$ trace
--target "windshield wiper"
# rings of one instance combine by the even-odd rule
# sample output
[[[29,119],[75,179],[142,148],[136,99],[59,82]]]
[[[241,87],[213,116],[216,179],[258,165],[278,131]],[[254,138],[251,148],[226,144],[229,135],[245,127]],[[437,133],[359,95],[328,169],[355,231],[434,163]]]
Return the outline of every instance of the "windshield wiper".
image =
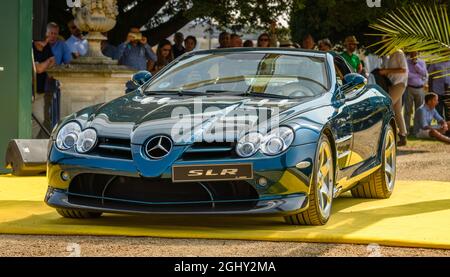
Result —
[[[236,91],[226,90],[209,90],[205,92],[208,93],[220,93],[236,95],[241,96],[245,96],[264,97],[273,98],[288,99],[292,99],[292,97],[281,95],[265,93],[249,92]]]
[[[205,92],[195,91],[178,90],[174,90],[172,91],[146,91],[145,94],[148,95],[165,95],[163,94],[176,95],[182,96],[186,95],[191,96],[203,95],[207,94]]]
[[[177,92],[175,91],[145,91],[144,94],[147,95],[158,95],[173,94],[177,94]]]
[[[294,98],[288,96],[275,94],[266,93],[250,92],[235,91],[227,90],[208,90],[204,92],[200,91],[193,91],[181,90],[173,91],[175,90],[171,91],[146,91],[145,95],[162,95],[166,94],[170,95],[189,96],[201,96],[209,94],[219,94],[221,93],[226,94],[230,94],[240,96],[258,97],[262,97],[284,99],[292,99]]]
[[[244,91],[240,91],[224,90],[207,90],[206,93],[209,94],[217,94],[222,93],[226,94],[224,93],[233,94],[242,94],[243,92]]]
[[[247,92],[240,95],[242,96],[259,97],[265,98],[264,97],[270,98],[287,99],[293,99],[293,98],[288,96],[275,94],[265,93],[251,92]]]

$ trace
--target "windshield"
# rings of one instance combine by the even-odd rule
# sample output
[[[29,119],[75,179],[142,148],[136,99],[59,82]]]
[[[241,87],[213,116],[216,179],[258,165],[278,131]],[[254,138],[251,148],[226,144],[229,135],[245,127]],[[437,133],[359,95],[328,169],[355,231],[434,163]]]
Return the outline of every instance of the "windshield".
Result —
[[[290,97],[310,97],[322,94],[328,90],[329,86],[325,58],[281,54],[277,53],[243,52],[235,53],[215,52],[211,53],[200,53],[184,57],[165,71],[147,87],[146,92],[181,92],[185,91],[203,93],[213,92],[218,93],[236,92],[261,95],[266,94]]]

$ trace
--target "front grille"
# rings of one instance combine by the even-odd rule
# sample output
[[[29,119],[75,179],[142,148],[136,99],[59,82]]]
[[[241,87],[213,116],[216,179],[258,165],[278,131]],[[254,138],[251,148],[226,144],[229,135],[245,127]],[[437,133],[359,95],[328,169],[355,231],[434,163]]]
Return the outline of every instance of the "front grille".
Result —
[[[200,143],[196,143],[186,150],[182,157],[183,160],[207,160],[220,159],[237,158],[237,153],[236,155],[235,149],[236,143],[220,142],[206,143],[208,142],[202,142]]]
[[[152,211],[162,211],[166,212],[175,211],[193,211],[214,209],[239,210],[251,209],[255,206],[259,196],[255,189],[248,183],[244,181],[234,182],[172,183],[170,179],[158,179],[123,177],[94,174],[83,174],[76,177],[72,182],[69,188],[69,201],[71,204],[92,206],[125,210]]]
[[[122,139],[112,138],[98,137],[98,143],[96,147],[90,154],[93,155],[97,155],[103,157],[114,158],[121,159],[132,160],[131,143],[131,139]]]

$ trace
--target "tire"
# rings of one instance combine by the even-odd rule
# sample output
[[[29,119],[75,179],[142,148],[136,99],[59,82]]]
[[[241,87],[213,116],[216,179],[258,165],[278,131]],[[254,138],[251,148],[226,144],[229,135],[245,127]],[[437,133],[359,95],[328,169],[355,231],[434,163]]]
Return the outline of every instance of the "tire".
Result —
[[[308,198],[309,206],[306,211],[293,215],[285,217],[286,223],[294,225],[303,225],[318,226],[325,225],[328,221],[330,217],[333,198],[334,186],[334,160],[331,145],[327,136],[323,135],[319,141],[314,168],[311,190]]]
[[[356,198],[377,199],[388,199],[392,194],[395,186],[396,170],[396,154],[397,152],[396,147],[395,134],[390,124],[386,131],[383,142],[382,161],[381,167],[375,172],[359,182],[357,186],[351,190],[352,196]]]
[[[97,218],[101,217],[102,213],[98,212],[91,212],[75,210],[62,209],[58,209],[56,210],[62,217],[66,218],[77,219],[86,219]]]

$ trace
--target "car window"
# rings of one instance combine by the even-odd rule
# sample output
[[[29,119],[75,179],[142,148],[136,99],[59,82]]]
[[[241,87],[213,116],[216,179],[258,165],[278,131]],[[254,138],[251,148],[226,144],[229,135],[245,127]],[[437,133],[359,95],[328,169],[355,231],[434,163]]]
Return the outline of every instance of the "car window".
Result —
[[[344,75],[336,64],[335,63],[335,67],[337,82],[339,85],[343,85]]]
[[[335,65],[337,82],[339,85],[343,85],[345,75],[352,73],[354,73],[353,72],[349,66],[347,64],[344,59],[339,56],[335,56],[334,61]]]
[[[281,96],[298,97],[319,95],[327,91],[330,85],[329,78],[327,73],[325,57],[321,58],[306,56],[274,53],[250,52],[212,52],[205,54],[195,54],[187,56],[166,70],[149,84],[146,90],[154,92],[171,91],[193,91],[197,92],[220,91],[226,91],[249,93],[253,92],[258,93],[277,94]]]

